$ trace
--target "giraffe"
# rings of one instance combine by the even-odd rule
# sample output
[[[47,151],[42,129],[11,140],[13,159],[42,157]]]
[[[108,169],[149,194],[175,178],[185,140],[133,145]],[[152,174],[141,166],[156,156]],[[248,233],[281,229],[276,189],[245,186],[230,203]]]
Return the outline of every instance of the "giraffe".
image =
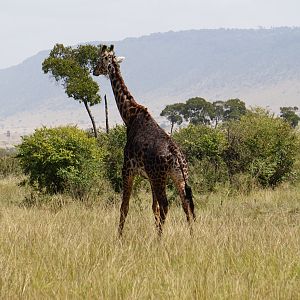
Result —
[[[117,106],[121,116],[127,128],[127,142],[124,151],[124,160],[122,172],[123,184],[123,192],[122,201],[120,209],[120,217],[118,233],[121,238],[125,221],[129,208],[129,201],[132,189],[134,177],[138,175],[148,178],[151,186],[153,200],[152,205],[157,231],[160,236],[162,233],[162,228],[168,212],[168,202],[166,194],[166,185],[168,177],[171,177],[179,193],[184,211],[192,233],[192,223],[195,219],[194,206],[191,187],[187,185],[188,175],[188,167],[186,159],[180,149],[171,138],[156,122],[145,107],[137,103],[134,98],[128,90],[125,84],[120,71],[120,64],[124,57],[116,57],[113,46],[100,45],[98,60],[93,72],[94,76],[104,75],[110,79],[111,84]]]

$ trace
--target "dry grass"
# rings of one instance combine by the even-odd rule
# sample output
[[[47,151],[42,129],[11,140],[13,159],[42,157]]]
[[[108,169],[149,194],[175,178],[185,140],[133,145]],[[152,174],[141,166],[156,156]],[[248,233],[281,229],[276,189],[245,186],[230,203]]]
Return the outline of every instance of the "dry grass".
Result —
[[[137,204],[132,201],[122,242],[115,237],[119,214],[118,206],[104,206],[101,198],[98,203],[80,204],[57,195],[50,203],[38,207],[26,208],[19,205],[24,197],[24,191],[16,186],[16,179],[0,180],[0,297],[7,299],[27,298],[34,299],[52,298],[75,299],[282,299],[300,299],[300,187],[282,187],[274,191],[257,191],[248,196],[236,196],[231,198],[223,194],[211,195],[198,207],[193,239],[189,234],[182,209],[174,204],[170,209],[163,237],[160,241],[156,235],[149,196],[143,195],[141,203]]]

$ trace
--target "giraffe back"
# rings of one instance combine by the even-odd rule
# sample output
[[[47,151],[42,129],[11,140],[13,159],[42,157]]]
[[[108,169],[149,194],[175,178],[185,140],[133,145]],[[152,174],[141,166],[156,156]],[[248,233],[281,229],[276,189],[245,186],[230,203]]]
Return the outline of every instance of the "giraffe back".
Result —
[[[127,127],[127,143],[125,149],[125,160],[130,163],[132,171],[136,173],[141,174],[147,177],[156,177],[163,178],[174,175],[179,178],[188,177],[187,172],[187,163],[185,158],[179,147],[176,144],[156,122],[145,108],[141,108],[130,121]]]

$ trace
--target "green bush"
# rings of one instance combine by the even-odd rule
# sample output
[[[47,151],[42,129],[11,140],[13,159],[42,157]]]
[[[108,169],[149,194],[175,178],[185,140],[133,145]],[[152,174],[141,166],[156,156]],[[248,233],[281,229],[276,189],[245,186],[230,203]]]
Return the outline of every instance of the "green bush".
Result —
[[[106,154],[103,160],[104,166],[104,174],[105,178],[111,185],[114,191],[118,193],[122,192],[122,172],[124,157],[124,148],[126,144],[127,139],[126,132],[126,127],[122,125],[116,125],[114,128],[110,129],[109,133],[101,132],[99,133],[98,138],[99,146],[103,149]],[[141,176],[136,176],[134,181],[133,188],[133,194],[137,193],[142,187],[149,188],[145,180]]]
[[[120,192],[122,189],[122,171],[124,156],[124,148],[126,144],[126,127],[122,125],[118,125],[110,130],[108,134],[103,132],[99,134],[98,139],[99,144],[102,149],[105,149],[106,154],[103,160],[104,166],[104,175],[111,184],[115,192]]]
[[[214,189],[218,183],[225,183],[229,180],[232,188],[247,191],[257,184],[264,187],[271,186],[275,186],[284,180],[291,179],[295,174],[294,169],[297,156],[297,149],[299,149],[299,136],[294,129],[281,119],[276,117],[261,109],[256,109],[242,116],[240,120],[232,121],[225,124],[220,128],[213,128],[201,125],[191,125],[178,131],[174,134],[174,138],[184,151],[190,164],[190,179],[194,189],[199,192],[215,190]]]
[[[22,137],[22,142],[18,147],[18,156],[22,168],[25,173],[29,175],[29,182],[32,186],[36,186],[40,191],[44,190],[49,193],[65,192],[66,191],[70,192],[76,197],[82,198],[91,188],[96,181],[100,178],[102,167],[102,160],[104,156],[103,150],[98,147],[96,139],[88,137],[87,133],[75,127],[67,126],[68,127],[46,128],[37,129],[31,136]]]
[[[13,150],[0,149],[0,175],[1,177],[5,177],[11,175],[17,175],[21,173],[20,166],[18,160],[15,156],[15,151]]]
[[[231,179],[234,174],[241,173],[245,173],[250,174],[253,179],[254,177],[261,186],[275,186],[291,175],[296,156],[296,152],[299,145],[299,141],[296,132],[285,122],[281,119],[274,116],[263,110],[255,110],[242,117],[240,121],[232,122],[227,125],[227,129],[228,147],[224,153],[224,161],[226,162]]]
[[[226,146],[227,142],[223,132],[218,129],[216,129],[203,125],[189,125],[189,126],[178,131],[174,133],[173,137],[176,142],[180,145],[182,149],[185,153],[188,160],[191,161],[200,160],[204,158],[207,158],[212,161],[217,161],[222,158],[222,154]]]
[[[180,145],[188,160],[190,165],[190,180],[194,187],[198,192],[209,191],[213,190],[217,182],[224,182],[228,179],[226,166],[223,159],[223,153],[228,145],[224,134],[221,130],[201,125],[189,125],[189,126],[178,131],[173,136],[174,140]]]

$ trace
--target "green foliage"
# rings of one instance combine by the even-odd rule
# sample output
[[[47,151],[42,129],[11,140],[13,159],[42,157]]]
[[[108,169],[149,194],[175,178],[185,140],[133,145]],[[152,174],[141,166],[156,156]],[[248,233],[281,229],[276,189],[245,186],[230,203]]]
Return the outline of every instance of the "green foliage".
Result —
[[[178,103],[171,105],[167,105],[163,111],[161,112],[161,116],[165,116],[171,123],[171,133],[173,128],[174,124],[182,124],[182,117],[191,124],[197,125],[198,124],[208,125],[216,127],[221,123],[225,121],[238,120],[244,115],[246,114],[247,110],[244,102],[238,99],[230,99],[226,101],[216,101],[211,103],[203,98],[197,97],[186,100],[186,103]]]
[[[239,120],[242,116],[246,114],[247,110],[244,102],[239,99],[228,99],[224,104],[224,120],[226,121],[235,120]]]
[[[213,190],[220,183],[224,183],[229,180],[232,188],[236,188],[245,191],[250,191],[255,184],[258,184],[265,187],[270,186],[275,186],[284,180],[292,179],[294,173],[294,167],[297,156],[297,150],[300,146],[299,141],[299,135],[285,122],[280,118],[276,118],[260,108],[243,115],[240,120],[235,120],[228,122],[222,127],[213,128],[202,125],[191,125],[182,129],[174,134],[174,138],[184,151],[190,164],[190,169],[191,181],[195,189],[199,192]]]
[[[98,141],[102,149],[105,149],[106,154],[104,158],[104,175],[108,180],[111,184],[116,193],[122,191],[122,170],[124,158],[124,148],[126,144],[126,126],[118,125],[111,129],[110,129],[109,133],[100,133],[98,137]]]
[[[168,105],[167,105],[160,115],[165,117],[170,121],[171,125],[171,133],[172,135],[174,125],[176,124],[179,125],[183,122],[183,119],[181,115],[185,105],[184,103],[174,103],[176,104]]]
[[[215,161],[219,160],[226,145],[226,140],[224,135],[222,131],[215,129],[202,125],[189,125],[188,127],[184,128],[174,134],[173,138],[181,147],[185,153],[189,161],[201,160],[205,157]]]
[[[298,107],[294,106],[296,107],[280,107],[280,117],[284,119],[287,122],[294,128],[296,128],[300,120],[300,118],[297,114],[296,112],[298,111]]]
[[[191,181],[198,191],[209,190],[213,190],[217,182],[223,182],[227,180],[227,169],[222,157],[223,153],[227,146],[227,142],[224,133],[218,129],[214,129],[203,125],[190,125],[187,127],[182,129],[174,134],[175,141],[180,145],[186,156],[190,164]]]
[[[22,142],[18,147],[18,157],[20,160],[21,166],[24,172],[29,175],[29,183],[40,191],[45,190],[46,192],[53,193],[68,191],[77,197],[82,198],[99,178],[101,174],[101,165],[104,153],[98,149],[96,138],[89,138],[84,131],[75,127],[67,126],[69,127],[45,128],[37,129],[33,134],[22,138]]]
[[[98,141],[99,145],[103,150],[106,154],[103,160],[104,172],[104,176],[106,180],[110,183],[112,187],[115,192],[120,193],[122,190],[123,183],[122,178],[122,171],[124,159],[124,150],[126,143],[127,139],[126,134],[126,127],[122,125],[116,125],[115,127],[109,130],[109,133],[101,132],[98,137]],[[133,193],[137,192],[143,187],[148,186],[143,177],[136,176],[134,182],[133,189]]]
[[[214,116],[214,108],[212,104],[204,99],[199,97],[195,97],[188,100],[187,100],[183,110],[183,115],[186,120],[193,124],[210,124]]]
[[[76,48],[66,47],[61,44],[56,44],[53,49],[52,49],[48,58],[43,61],[42,68],[45,73],[51,73],[55,80],[62,83],[65,89],[66,94],[71,97],[80,102],[83,102],[92,122],[95,136],[97,136],[97,133],[95,123],[90,111],[89,106],[92,106],[101,102],[101,98],[98,93],[99,89],[98,83],[93,80],[91,74],[98,58],[98,47],[90,45],[81,45]]]
[[[225,102],[223,101],[216,101],[212,103],[214,108],[214,117],[213,119],[215,127],[217,127],[219,123],[223,122],[224,120],[224,112],[225,112],[224,108]]]
[[[76,60],[81,67],[85,69],[88,69],[90,73],[93,71],[96,65],[99,58],[99,47],[92,45],[86,44],[88,45],[80,45],[74,50],[74,54],[76,58]]]
[[[14,151],[10,150],[0,149],[0,175],[1,177],[5,177],[11,175],[17,175],[21,172],[18,160],[15,156],[15,155]]]
[[[283,181],[292,171],[296,155],[298,144],[298,139],[296,133],[288,124],[264,111],[260,110],[250,112],[238,121],[229,123],[227,128],[228,148],[224,153],[224,159],[228,167],[229,173],[232,176],[238,173],[247,173],[257,180],[257,182],[263,186],[274,186]]]
[[[247,110],[244,102],[239,99],[230,99],[226,101],[217,101],[213,102],[214,109],[213,120],[212,120],[215,124],[215,126],[222,122],[235,120],[239,120],[241,117],[247,113]]]

